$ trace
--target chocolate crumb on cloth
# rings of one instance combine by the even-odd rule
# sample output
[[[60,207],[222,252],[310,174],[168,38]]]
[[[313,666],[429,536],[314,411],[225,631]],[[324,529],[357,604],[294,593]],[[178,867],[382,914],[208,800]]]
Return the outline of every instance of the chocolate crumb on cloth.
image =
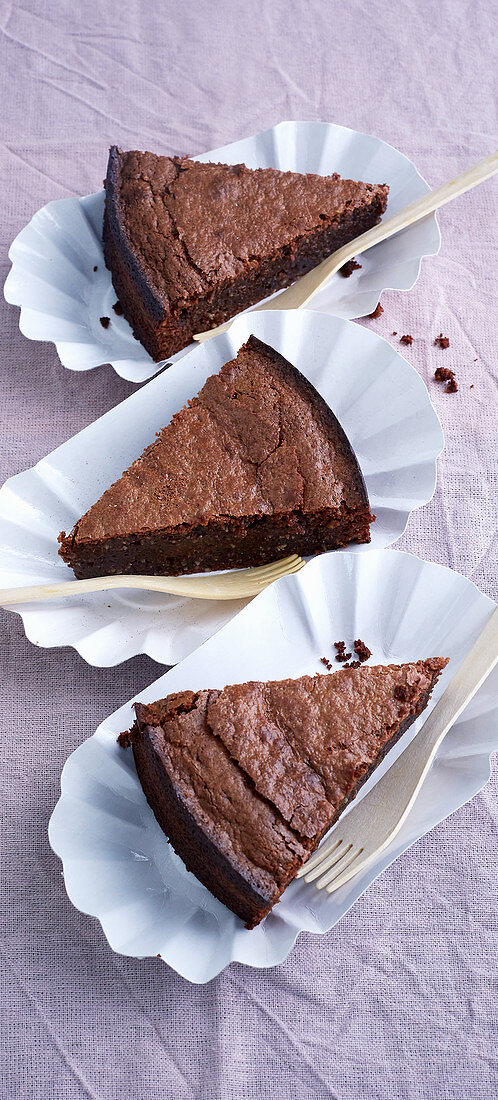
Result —
[[[402,335],[400,338],[400,343],[407,346],[411,346],[413,343],[413,336],[409,334],[405,334],[407,335]]]
[[[454,371],[445,367],[438,367],[435,372],[434,377],[437,382],[446,382],[445,392],[450,393],[458,392],[458,385],[455,376]]]
[[[449,338],[444,336],[441,332],[434,340],[434,346],[438,346],[442,349],[447,349],[450,345]]]
[[[367,316],[371,319],[377,319],[384,311],[383,307],[382,306],[379,301],[374,311],[370,314]]]
[[[345,278],[349,278],[352,274],[354,270],[361,269],[361,265],[353,259],[344,264],[339,270],[339,273]]]

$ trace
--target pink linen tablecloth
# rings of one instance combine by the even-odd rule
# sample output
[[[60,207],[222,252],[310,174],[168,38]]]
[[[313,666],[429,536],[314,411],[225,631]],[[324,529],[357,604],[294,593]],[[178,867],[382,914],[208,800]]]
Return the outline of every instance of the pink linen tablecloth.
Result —
[[[473,801],[419,842],[380,878],[327,937],[304,935],[281,967],[261,972],[234,965],[206,987],[192,987],[158,960],[131,960],[112,954],[97,923],[74,910],[65,895],[59,862],[49,849],[46,830],[65,758],[115,707],[160,674],[160,668],[144,657],[110,670],[89,669],[72,650],[39,651],[26,641],[18,617],[1,613],[1,906],[0,1095],[11,1100],[147,1100],[197,1098],[208,1100],[393,1100],[490,1100],[498,1094],[496,967],[496,777]],[[103,178],[108,144],[193,154],[248,135],[285,119],[327,120],[376,134],[407,153],[433,186],[444,181],[496,147],[493,92],[495,12],[491,0],[369,1],[299,0],[101,0],[72,4],[59,0],[1,0],[0,5],[0,130],[1,278],[8,273],[8,244],[36,210],[50,199],[92,192]],[[411,521],[399,546],[462,571],[496,599],[496,369],[496,187],[490,182],[440,213],[443,242],[440,256],[424,261],[418,285],[408,294],[385,293],[383,316],[367,324],[396,343],[408,332],[415,342],[403,351],[425,379],[447,436],[435,499]],[[1,404],[0,481],[25,468],[128,395],[133,389],[106,366],[81,375],[63,371],[52,346],[28,342],[19,332],[17,310],[0,303]],[[448,396],[432,379],[438,364],[455,368],[460,391]],[[432,346],[440,331],[451,339],[447,352]]]

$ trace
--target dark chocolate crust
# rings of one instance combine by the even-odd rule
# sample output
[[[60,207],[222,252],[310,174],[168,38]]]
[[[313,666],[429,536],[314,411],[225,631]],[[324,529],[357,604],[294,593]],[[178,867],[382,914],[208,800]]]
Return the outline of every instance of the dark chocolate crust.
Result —
[[[252,335],[232,362],[225,365],[218,376],[212,376],[188,408],[180,412],[147,450],[78,522],[69,535],[60,534],[60,554],[79,578],[112,574],[177,574],[262,564],[295,553],[306,555],[370,540],[371,516],[366,488],[356,456],[337,418],[309,381],[276,351]],[[218,510],[209,504],[212,480],[232,486],[234,453],[247,455],[247,440],[237,438],[237,430],[252,440],[260,422],[252,397],[243,391],[252,377],[256,392],[261,377],[274,399],[274,409],[262,408],[260,421],[277,445],[268,451],[271,462],[281,455],[276,478],[283,490],[300,478],[299,457],[311,430],[321,447],[333,454],[333,465],[320,466],[319,457],[304,479],[301,497],[290,489],[284,502],[273,498],[268,506],[264,501],[256,508],[247,495],[247,506],[241,509],[240,500],[232,499],[239,512],[230,516],[230,499],[220,499]],[[187,449],[191,463],[197,461],[201,467],[194,491],[198,494],[194,508],[183,494],[175,511],[164,511],[166,523],[160,521],[159,502],[165,499],[165,483],[174,491],[174,479],[180,477],[178,470],[181,455],[169,452],[179,430],[183,432],[182,455]],[[291,451],[285,442],[286,428],[282,410],[283,399],[295,407],[298,400],[305,420],[293,436]],[[242,402],[247,400],[249,427],[240,419],[232,430],[226,417],[232,416],[239,376]],[[205,408],[212,411],[214,407],[219,419],[210,422],[209,435],[199,436],[194,417]],[[262,463],[244,458],[249,487],[257,484]],[[310,508],[305,505],[306,488],[311,486],[315,503]],[[210,438],[215,448],[210,464],[206,449]],[[202,497],[201,478],[206,479],[206,498]],[[227,451],[218,450],[225,433]]]
[[[120,738],[123,745],[132,744],[139,781],[159,823],[185,864],[212,893],[251,928],[265,917],[293,877],[385,756],[425,708],[435,684],[448,660],[433,658],[410,665],[361,668],[318,677],[276,683],[235,685],[222,691],[184,692],[151,705],[136,704],[136,723],[131,733]],[[193,719],[194,770],[202,778],[202,747],[206,738],[216,750],[214,771],[211,758],[204,782],[214,797],[217,776],[216,759],[221,763],[217,782],[227,789],[229,811],[242,829],[232,844],[218,805],[208,799],[209,814],[196,809],[195,792],[173,758],[182,740],[182,724]],[[251,847],[244,832],[262,806],[283,844],[273,858],[271,873],[259,871],[260,860],[251,865]],[[304,729],[299,732],[302,698],[314,699],[314,683],[320,690],[321,721],[326,735],[317,758],[316,716],[304,730],[306,746],[293,757]],[[277,736],[281,741],[281,751],[272,736],[271,725],[254,706],[254,698],[264,699],[266,691],[279,702]],[[333,753],[327,741],[328,721],[345,706],[349,709],[347,724],[331,735],[339,738]],[[339,702],[339,711],[334,712],[334,699]],[[241,795],[236,783],[245,784]],[[386,723],[378,732],[378,722]]]
[[[249,253],[242,271],[239,264],[218,273],[207,273],[191,259],[187,235],[179,230],[174,218],[174,201],[169,202],[169,221],[166,232],[170,235],[171,249],[182,254],[184,271],[190,269],[195,275],[196,289],[182,287],[181,276],[177,276],[178,286],[165,293],[140,247],[140,232],[147,236],[147,229],[138,229],[129,220],[141,223],[142,211],[136,211],[123,200],[123,180],[145,181],[157,200],[161,195],[161,186],[170,199],[168,187],[197,164],[186,158],[154,158],[152,154],[124,153],[114,145],[110,151],[105,185],[106,199],[103,229],[104,257],[125,316],[146,349],[156,361],[172,355],[190,342],[194,333],[216,326],[258,301],[283,288],[313,268],[328,255],[377,223],[386,209],[388,186],[341,181],[338,175],[324,178],[279,172],[271,169],[256,170],[255,179],[272,177],[278,198],[279,180],[296,179],[301,187],[310,190],[310,202],[317,179],[330,181],[331,203],[324,214],[317,209],[315,223],[271,250],[266,247],[260,255]],[[213,165],[202,165],[202,171],[223,171],[229,181],[251,172],[245,166]],[[343,195],[334,212],[334,193],[339,184],[349,187],[350,197],[346,202]],[[223,224],[224,212],[214,194],[211,220]],[[150,162],[166,166],[156,181],[150,170]],[[288,220],[292,223],[294,213],[290,205]],[[195,233],[195,213],[189,227]],[[271,213],[265,212],[266,222],[271,225]],[[292,203],[292,197],[285,193],[285,202]]]

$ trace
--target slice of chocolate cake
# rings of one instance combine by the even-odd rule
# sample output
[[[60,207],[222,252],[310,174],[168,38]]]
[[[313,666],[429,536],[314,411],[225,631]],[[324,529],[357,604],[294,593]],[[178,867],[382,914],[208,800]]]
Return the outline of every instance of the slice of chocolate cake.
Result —
[[[189,406],[178,412],[149,447],[78,521],[70,534],[60,533],[60,554],[79,578],[112,574],[177,574],[261,564],[293,553],[308,554],[370,540],[369,525],[373,519],[359,465],[339,422],[311,384],[284,357],[252,336],[233,360],[225,364],[217,375],[211,376]]]
[[[171,355],[191,342],[193,334],[215,326],[290,283],[322,261],[329,254],[376,224],[385,210],[389,187],[343,179],[336,174],[327,177],[268,169],[195,162],[186,157],[157,156],[148,152],[124,152],[114,146],[110,151],[105,187],[104,254],[123,312],[147,351],[156,361]]]
[[[209,890],[251,928],[264,918],[319,842],[387,752],[423,710],[447,659],[432,658],[408,664],[344,669],[330,675],[307,676],[276,682],[250,682],[218,690],[184,691],[149,705],[135,704],[136,722],[131,731],[119,738],[122,746],[132,744],[138,774],[146,797],[162,829],[186,865]]]

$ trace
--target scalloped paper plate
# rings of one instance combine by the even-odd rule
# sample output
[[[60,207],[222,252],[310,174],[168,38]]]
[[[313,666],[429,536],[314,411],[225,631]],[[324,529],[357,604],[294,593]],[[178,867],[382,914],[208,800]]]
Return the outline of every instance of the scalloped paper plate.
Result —
[[[57,537],[61,530],[70,531],[80,516],[142,451],[175,412],[197,393],[207,378],[233,357],[251,332],[257,335],[289,359],[315,386],[336,414],[355,450],[366,481],[371,507],[377,518],[371,529],[372,544],[353,548],[359,554],[390,545],[403,534],[410,512],[429,501],[435,488],[436,458],[444,444],[441,427],[421,377],[386,341],[366,329],[342,319],[310,311],[267,311],[238,317],[229,331],[195,348],[186,358],[153,380],[29,470],[10,479],[0,491],[0,587],[48,583],[74,576],[58,555]],[[133,591],[126,589],[18,606],[28,639],[42,646],[71,645],[92,665],[111,666],[143,652],[163,664],[173,664],[191,652],[235,615],[247,601],[206,601]]]
[[[33,340],[54,341],[62,365],[73,370],[85,370],[109,362],[120,376],[132,382],[144,382],[161,368],[134,338],[129,324],[111,309],[117,298],[104,262],[101,237],[104,200],[103,191],[90,196],[53,201],[38,211],[16,238],[8,252],[12,267],[3,289],[8,302],[21,307],[20,328],[24,335]],[[201,155],[193,159],[234,164],[243,162],[251,168],[266,167],[325,175],[338,171],[342,176],[391,186],[386,217],[393,215],[431,189],[407,157],[382,140],[338,125],[316,122],[283,122],[269,130]],[[373,248],[361,258],[361,270],[347,280],[336,274],[313,300],[313,309],[349,319],[372,313],[383,291],[390,288],[408,290],[417,282],[422,257],[439,252],[440,234],[435,214]],[[99,323],[102,316],[111,318],[107,330]],[[172,363],[186,354],[186,348],[171,358]]]
[[[371,866],[332,895],[318,894],[312,886],[294,880],[264,922],[251,932],[190,873],[168,843],[147,804],[135,771],[132,753],[118,747],[115,737],[132,723],[131,701],[110,716],[69,758],[62,773],[62,794],[49,825],[50,844],[63,862],[66,890],[75,907],[99,919],[112,950],[136,957],[161,955],[178,973],[193,982],[207,982],[232,961],[271,968],[286,958],[301,930],[320,934],[331,929],[372,881],[410,845],[474,795],[490,778],[489,754],[498,747],[498,672],[496,668],[446,737],[410,815],[392,845]],[[495,605],[460,574],[399,551],[375,551],[364,555],[339,552],[314,559],[297,575],[284,578],[264,592],[194,654],[159,679],[136,698],[149,702],[184,689],[218,688],[251,679],[276,679],[323,671],[319,656],[332,654],[332,639],[362,637],[372,650],[372,663],[402,662],[439,654],[451,658],[426,712],[393,749],[364,788],[361,798],[408,744],[491,615]]]

